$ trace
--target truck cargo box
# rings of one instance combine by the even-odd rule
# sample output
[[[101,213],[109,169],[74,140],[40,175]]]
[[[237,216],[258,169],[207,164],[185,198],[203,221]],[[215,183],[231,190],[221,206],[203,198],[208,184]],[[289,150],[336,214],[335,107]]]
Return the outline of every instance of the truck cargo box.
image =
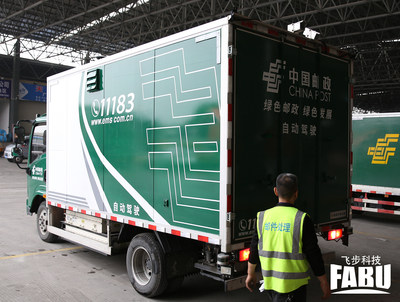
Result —
[[[357,210],[400,215],[400,176],[397,172],[400,168],[400,157],[398,153],[399,146],[400,126],[400,113],[382,113],[378,114],[359,114],[353,116],[353,157],[354,159],[352,185],[355,202],[353,209]]]
[[[247,240],[254,230],[256,211],[273,206],[276,202],[273,192],[274,180],[279,173],[289,171],[298,175],[300,183],[299,207],[309,213],[318,226],[338,220],[348,220],[350,129],[349,83],[350,79],[349,60],[308,41],[283,40],[279,33],[260,26],[234,26],[225,19],[154,42],[49,78],[48,129],[48,201],[60,202],[120,221],[222,245],[224,251],[229,250],[229,244]]]

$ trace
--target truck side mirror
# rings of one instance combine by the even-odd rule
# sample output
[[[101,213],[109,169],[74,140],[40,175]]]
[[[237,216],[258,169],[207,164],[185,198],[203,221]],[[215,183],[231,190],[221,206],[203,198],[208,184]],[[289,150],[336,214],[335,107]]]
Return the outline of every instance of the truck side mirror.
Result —
[[[15,131],[16,137],[17,135],[16,142],[19,143],[23,144],[24,142],[25,133],[25,129],[23,127],[19,126],[16,125],[14,129]]]

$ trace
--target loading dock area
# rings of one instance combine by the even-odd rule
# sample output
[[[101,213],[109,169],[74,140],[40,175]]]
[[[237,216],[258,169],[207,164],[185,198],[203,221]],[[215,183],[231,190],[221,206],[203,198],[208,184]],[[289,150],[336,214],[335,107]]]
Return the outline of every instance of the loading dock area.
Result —
[[[53,244],[40,241],[35,228],[36,216],[26,217],[24,202],[26,198],[26,174],[14,164],[0,157],[0,209],[0,223],[1,227],[0,236],[0,296],[2,301],[97,301],[151,301],[136,293],[129,282],[124,262],[125,251],[112,256],[104,256],[80,246],[63,241]],[[353,262],[360,258],[360,265],[364,255],[372,262],[372,257],[383,265],[391,264],[391,284],[387,294],[373,295],[332,295],[329,301],[398,301],[400,297],[400,260],[398,253],[400,246],[400,238],[398,232],[400,221],[399,217],[367,213],[360,216],[354,215],[352,222],[354,233],[350,238],[349,247],[320,239],[319,243],[326,260],[326,269],[329,277],[331,271],[330,264],[346,266],[346,261]],[[223,284],[195,274],[185,280],[180,291],[160,299],[166,301],[268,301],[264,293],[249,293],[246,289],[225,293],[223,289]],[[312,277],[308,290],[308,301],[318,301],[321,294],[317,279]]]

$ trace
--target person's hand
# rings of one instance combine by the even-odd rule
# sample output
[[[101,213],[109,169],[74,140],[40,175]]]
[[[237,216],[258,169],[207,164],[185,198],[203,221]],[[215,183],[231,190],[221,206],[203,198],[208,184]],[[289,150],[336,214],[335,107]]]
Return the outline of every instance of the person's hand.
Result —
[[[320,280],[320,286],[323,293],[322,299],[324,300],[329,298],[331,294],[331,292],[329,284],[327,280],[326,275],[324,275],[317,278]]]
[[[247,272],[248,274],[245,282],[247,290],[248,289],[251,293],[253,290],[253,289],[257,282],[256,273],[255,275],[256,264],[251,264],[253,263],[248,262],[248,268]]]
[[[247,289],[251,292],[253,292],[253,288],[255,287],[257,281],[255,275],[256,274],[248,274],[245,282],[246,286]]]

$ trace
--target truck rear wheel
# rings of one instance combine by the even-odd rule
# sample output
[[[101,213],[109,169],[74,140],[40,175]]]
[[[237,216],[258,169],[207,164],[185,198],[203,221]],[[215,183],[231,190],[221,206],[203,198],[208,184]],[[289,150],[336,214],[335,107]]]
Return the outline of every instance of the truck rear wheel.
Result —
[[[57,242],[58,236],[55,235],[50,233],[49,233],[47,228],[48,224],[48,209],[47,209],[45,201],[43,201],[40,205],[37,212],[37,227],[38,233],[41,239],[46,242],[51,243]]]
[[[141,233],[133,238],[128,248],[126,262],[129,279],[136,291],[145,296],[150,297],[154,297],[162,294],[167,289],[167,278],[165,268],[165,255],[160,244],[154,234],[150,233]]]

